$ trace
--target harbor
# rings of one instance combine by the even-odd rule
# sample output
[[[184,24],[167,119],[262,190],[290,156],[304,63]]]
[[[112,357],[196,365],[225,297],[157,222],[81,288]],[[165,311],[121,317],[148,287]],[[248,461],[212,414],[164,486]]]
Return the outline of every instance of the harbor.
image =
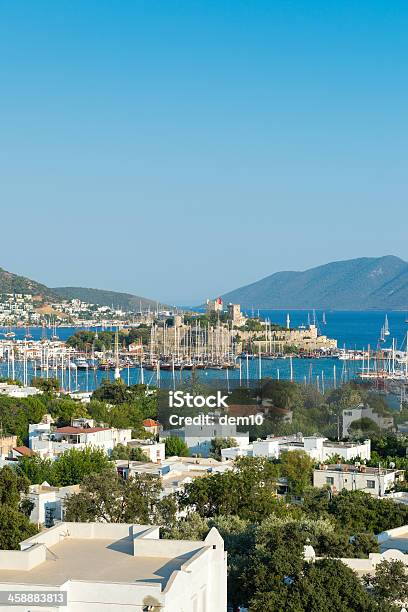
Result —
[[[227,383],[244,385],[252,381],[267,377],[289,380],[315,386],[322,392],[354,379],[359,379],[388,391],[405,394],[408,383],[408,359],[406,347],[406,323],[404,313],[391,313],[386,341],[364,347],[346,348],[354,345],[350,337],[342,348],[337,348],[337,341],[330,341],[322,348],[317,348],[323,325],[329,328],[336,316],[344,319],[344,313],[332,313],[319,320],[316,313],[314,323],[303,324],[306,313],[297,311],[293,313],[260,313],[260,319],[243,316],[247,322],[262,320],[262,332],[249,334],[235,329],[232,323],[217,321],[211,326],[198,318],[186,317],[186,323],[182,314],[152,313],[149,323],[129,325],[70,326],[56,325],[33,327],[28,332],[23,326],[3,327],[0,331],[0,377],[19,381],[27,386],[33,378],[58,379],[61,389],[71,393],[93,391],[105,380],[119,378],[129,385],[140,384],[168,387],[187,381],[193,376],[204,381],[222,379]],[[314,349],[284,347],[282,338],[289,333],[292,339],[314,338]],[[72,338],[83,332],[89,340],[82,351],[72,345]],[[148,339],[125,343],[123,339],[129,333],[138,333],[145,329]],[[283,318],[285,323],[276,330],[270,320],[273,314],[275,319]],[[352,317],[361,318],[361,313],[349,314],[349,323],[353,328]],[[100,340],[107,331],[109,335],[105,346]],[[398,325],[395,324],[394,314],[398,314]],[[288,316],[292,321],[288,331]],[[297,327],[293,327],[293,321],[299,322]],[[359,338],[355,337],[357,347]]]

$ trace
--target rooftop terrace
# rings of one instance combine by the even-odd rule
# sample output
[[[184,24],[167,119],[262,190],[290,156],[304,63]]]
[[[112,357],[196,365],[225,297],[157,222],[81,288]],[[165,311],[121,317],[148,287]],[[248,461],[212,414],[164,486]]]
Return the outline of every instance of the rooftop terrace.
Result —
[[[206,543],[168,540],[160,540],[158,527],[118,524],[88,523],[59,523],[54,527],[22,542],[20,551],[0,551],[0,583],[12,583],[59,586],[70,580],[77,580],[95,582],[112,582],[136,584],[155,584],[164,589],[171,574],[206,548]]]

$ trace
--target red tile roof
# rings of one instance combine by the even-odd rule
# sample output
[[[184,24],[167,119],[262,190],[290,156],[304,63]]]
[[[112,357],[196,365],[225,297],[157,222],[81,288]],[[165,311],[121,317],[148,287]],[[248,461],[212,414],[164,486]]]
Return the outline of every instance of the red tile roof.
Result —
[[[228,408],[228,414],[232,416],[244,416],[255,415],[264,411],[264,407],[256,405],[241,405],[231,404]]]
[[[25,446],[20,446],[18,447],[14,447],[13,450],[20,454],[24,456],[31,456],[35,454],[31,449]]]
[[[143,422],[143,426],[148,427],[155,427],[159,426],[159,423],[156,421],[152,419],[145,419]]]
[[[70,426],[65,426],[63,427],[57,428],[54,432],[54,433],[71,434],[83,434],[92,433],[100,431],[105,431],[109,429],[110,428],[97,427],[93,427],[85,428]]]

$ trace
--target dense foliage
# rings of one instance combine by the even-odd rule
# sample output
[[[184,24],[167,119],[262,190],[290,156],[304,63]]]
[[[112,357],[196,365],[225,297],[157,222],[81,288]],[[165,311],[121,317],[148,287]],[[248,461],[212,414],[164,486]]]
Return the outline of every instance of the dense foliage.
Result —
[[[58,459],[54,460],[39,457],[38,455],[28,457],[24,456],[19,461],[18,469],[19,473],[25,476],[33,484],[40,484],[45,481],[54,486],[66,486],[81,483],[84,478],[89,474],[98,473],[109,467],[110,463],[107,454],[101,449],[88,447],[83,450],[71,449],[63,453]]]
[[[36,527],[28,520],[32,509],[32,504],[23,503],[21,495],[27,493],[30,482],[24,475],[18,473],[10,467],[6,466],[0,470],[0,550],[15,550],[19,549],[19,543],[23,540],[34,535],[37,531]]]
[[[113,448],[110,458],[111,461],[118,460],[125,460],[136,461],[151,462],[148,456],[144,454],[142,450],[138,447],[132,447],[128,445],[118,444]]]
[[[167,530],[168,537],[203,538],[211,526],[216,525],[224,539],[229,555],[229,598],[233,604],[250,603],[250,610],[344,610],[386,610],[383,598],[375,598],[367,593],[355,574],[338,561],[327,559],[310,566],[303,561],[304,545],[312,545],[318,557],[367,557],[369,553],[378,551],[378,546],[373,534],[408,523],[408,507],[387,500],[377,499],[365,493],[344,491],[333,497],[328,490],[313,489],[304,477],[302,453],[289,453],[279,462],[271,462],[265,459],[246,458],[237,460],[237,470],[194,480],[179,497],[178,504],[188,515]],[[303,500],[301,504],[276,497],[276,480],[282,474],[293,481],[294,491],[302,490]],[[321,580],[326,580],[333,586],[328,589]],[[195,512],[187,513],[192,507]]]
[[[166,457],[178,456],[181,457],[189,456],[189,450],[185,442],[181,438],[177,437],[170,436],[165,439],[165,451]]]
[[[260,390],[260,398],[270,406],[268,413],[265,417],[262,425],[251,429],[251,435],[255,438],[263,438],[270,434],[279,435],[287,435],[301,432],[305,435],[313,435],[317,433],[333,439],[340,438],[342,434],[341,425],[343,410],[350,409],[362,404],[372,407],[374,411],[381,415],[394,416],[395,412],[391,410],[385,397],[377,394],[364,385],[357,382],[352,382],[335,389],[331,389],[323,393],[313,385],[303,385],[285,380],[264,380]],[[358,426],[352,434],[354,438],[367,437],[368,433],[373,433],[377,435],[381,432],[374,424],[363,422],[367,428],[363,431]],[[291,423],[282,419],[282,411],[291,411],[292,415]]]
[[[158,514],[160,510],[160,494],[162,490],[160,479],[153,475],[148,474],[135,476],[124,480],[112,469],[105,469],[98,473],[87,476],[83,480],[80,492],[69,497],[66,503],[65,510],[66,519],[70,521],[92,522],[97,521],[116,523],[120,522],[146,524],[153,522],[157,518],[161,518]]]
[[[136,385],[128,387],[121,381],[104,381],[100,387],[94,392],[92,400],[89,404],[84,404],[65,395],[57,395],[56,391],[58,387],[54,379],[36,379],[35,382],[45,393],[25,398],[14,398],[3,395],[0,396],[0,421],[4,435],[16,435],[19,443],[27,443],[29,423],[39,423],[45,414],[50,414],[58,427],[69,425],[74,417],[92,417],[96,422],[119,428],[129,428],[133,430],[135,436],[142,437],[148,437],[143,427],[143,420],[147,418],[157,418],[157,404],[155,395],[147,392],[145,385]]]
[[[71,347],[83,352],[100,351],[111,351],[114,347],[115,337],[116,331],[101,331],[97,332],[89,331],[78,331],[67,339],[66,344]],[[119,346],[127,348],[131,343],[139,343],[148,344],[150,337],[150,327],[141,323],[138,327],[119,330],[118,333]]]

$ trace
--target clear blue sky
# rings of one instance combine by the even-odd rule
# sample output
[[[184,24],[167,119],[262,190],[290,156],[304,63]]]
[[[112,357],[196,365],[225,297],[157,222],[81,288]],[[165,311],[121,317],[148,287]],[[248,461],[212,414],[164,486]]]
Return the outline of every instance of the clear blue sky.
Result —
[[[30,1],[8,0],[0,4],[0,138],[1,266],[52,285],[78,285],[128,291],[172,303],[194,303],[283,269],[302,269],[337,259],[392,254],[408,259],[408,186],[408,4],[407,0],[269,1],[213,0]]]

